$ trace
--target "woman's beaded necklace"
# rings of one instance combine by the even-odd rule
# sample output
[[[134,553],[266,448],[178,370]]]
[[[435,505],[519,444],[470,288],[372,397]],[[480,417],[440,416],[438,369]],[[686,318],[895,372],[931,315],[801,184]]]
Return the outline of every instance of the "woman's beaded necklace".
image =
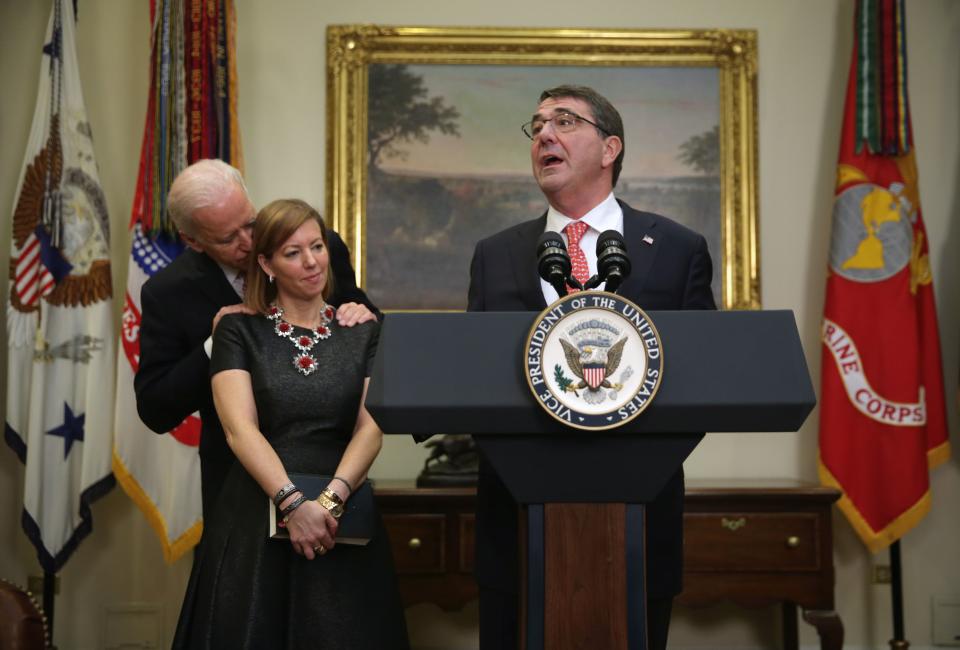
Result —
[[[267,319],[274,321],[274,331],[279,337],[289,339],[298,351],[293,357],[293,364],[297,371],[307,377],[317,369],[317,361],[310,352],[317,342],[329,338],[332,332],[329,324],[332,320],[335,312],[331,306],[325,304],[320,313],[320,324],[312,330],[312,335],[298,335],[294,333],[294,326],[283,319],[284,309],[278,305],[274,304],[269,307],[266,314]]]

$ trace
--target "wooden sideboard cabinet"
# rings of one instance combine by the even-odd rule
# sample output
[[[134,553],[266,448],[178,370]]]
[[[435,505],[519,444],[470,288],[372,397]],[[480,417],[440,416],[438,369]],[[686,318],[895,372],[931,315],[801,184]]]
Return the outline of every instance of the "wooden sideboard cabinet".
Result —
[[[376,499],[389,535],[402,598],[406,606],[430,602],[448,611],[456,611],[477,597],[477,587],[473,575],[475,505],[475,488],[416,488],[413,481],[375,481]]]
[[[831,507],[840,495],[836,490],[799,482],[688,481],[684,522],[684,590],[677,602],[688,607],[708,606],[725,600],[752,607],[781,603],[784,619],[784,650],[798,649],[797,611],[818,631],[822,650],[841,650],[843,637],[842,621],[834,609],[834,580]],[[472,575],[475,490],[471,488],[415,488],[412,481],[376,481],[375,492],[390,537],[402,596],[407,606],[429,601],[449,611],[457,610],[476,597],[477,589]]]
[[[684,590],[677,603],[691,607],[710,605],[726,600],[746,607],[782,603],[784,650],[798,650],[797,609],[802,609],[804,619],[818,630],[822,650],[841,650],[843,638],[842,622],[834,607],[834,581],[831,507],[841,494],[835,489],[787,481],[748,482],[744,481],[687,481],[684,520]]]

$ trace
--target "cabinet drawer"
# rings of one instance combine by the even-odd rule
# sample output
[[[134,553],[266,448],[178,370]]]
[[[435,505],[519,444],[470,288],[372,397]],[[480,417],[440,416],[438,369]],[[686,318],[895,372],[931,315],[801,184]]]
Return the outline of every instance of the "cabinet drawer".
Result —
[[[684,558],[686,571],[733,571],[752,572],[818,571],[821,565],[820,524],[818,515],[813,513],[758,513],[754,512],[688,513],[684,515]]]
[[[382,516],[388,532],[396,569],[399,574],[440,573],[445,572],[446,524],[446,516],[439,514],[392,514]]]

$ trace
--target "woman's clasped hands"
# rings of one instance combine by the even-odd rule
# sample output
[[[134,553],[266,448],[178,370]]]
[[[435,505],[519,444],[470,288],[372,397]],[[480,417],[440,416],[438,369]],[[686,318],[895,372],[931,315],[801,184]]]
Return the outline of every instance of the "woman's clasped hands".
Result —
[[[286,525],[294,551],[310,560],[323,555],[334,547],[338,524],[336,520],[327,509],[320,505],[317,501],[310,499],[305,502],[288,516]]]

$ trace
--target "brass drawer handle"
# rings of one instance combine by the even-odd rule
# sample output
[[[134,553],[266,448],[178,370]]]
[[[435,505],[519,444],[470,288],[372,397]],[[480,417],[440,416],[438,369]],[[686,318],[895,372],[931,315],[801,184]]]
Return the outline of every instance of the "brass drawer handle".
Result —
[[[789,536],[786,541],[787,548],[798,548],[800,544],[800,540],[798,536]]]
[[[422,545],[421,541],[418,537],[414,537],[408,540],[408,547],[413,550],[419,549]]]
[[[729,519],[724,516],[721,520],[721,526],[733,532],[745,526],[747,522],[745,517],[741,517],[736,519]]]

